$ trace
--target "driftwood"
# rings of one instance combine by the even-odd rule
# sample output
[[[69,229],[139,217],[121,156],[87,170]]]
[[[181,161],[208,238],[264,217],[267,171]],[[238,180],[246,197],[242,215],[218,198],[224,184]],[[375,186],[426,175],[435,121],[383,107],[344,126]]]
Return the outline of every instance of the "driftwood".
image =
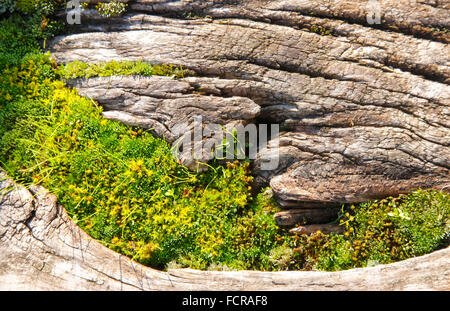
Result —
[[[0,199],[0,290],[241,290],[450,290],[450,247],[424,256],[392,264],[337,272],[303,272],[299,271],[273,272],[243,271],[199,271],[187,269],[170,270],[166,272],[158,271],[138,264],[125,257],[110,250],[91,238],[70,220],[63,207],[58,204],[56,198],[38,186],[28,190],[6,178],[5,173],[0,173],[0,191],[2,195]]]
[[[205,79],[192,77],[178,80],[174,80],[169,77],[154,76],[150,77],[120,76],[87,79],[69,80],[68,84],[77,88],[80,95],[87,96],[101,104],[104,109],[103,117],[130,125],[151,129],[153,133],[169,142],[174,146],[181,146],[182,141],[187,139],[191,149],[183,150],[177,150],[177,154],[173,153],[184,165],[194,170],[200,168],[205,169],[204,163],[212,159],[213,153],[211,149],[201,148],[197,151],[197,158],[193,158],[192,153],[196,148],[192,141],[195,134],[194,126],[199,126],[205,133],[206,131],[201,124],[219,124],[229,132],[238,125],[244,126],[253,121],[260,112],[261,108],[249,98],[236,96],[230,97],[225,97],[213,95],[203,96],[198,94],[207,90],[211,93],[215,92],[210,79]],[[206,141],[211,139],[214,129],[211,127],[211,135],[201,139],[206,147]],[[216,147],[222,143],[223,138],[215,139]],[[198,125],[193,122],[199,117]],[[222,130],[221,126],[217,126],[216,130]]]

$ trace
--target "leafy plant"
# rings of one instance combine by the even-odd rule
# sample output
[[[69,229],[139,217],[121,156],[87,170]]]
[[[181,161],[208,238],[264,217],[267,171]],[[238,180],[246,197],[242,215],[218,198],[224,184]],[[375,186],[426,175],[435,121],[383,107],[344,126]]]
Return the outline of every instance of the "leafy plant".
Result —
[[[15,8],[16,2],[16,0],[0,0],[0,14],[7,12],[13,13]]]
[[[311,25],[309,28],[310,31],[318,34],[322,36],[331,36],[333,35],[331,31],[324,27],[323,26]]]
[[[351,206],[350,211],[344,213],[340,221],[341,225],[345,227],[345,235],[325,235],[321,233],[317,233],[308,237],[302,236],[297,237],[297,252],[300,257],[300,264],[325,270],[338,270],[388,263],[426,254],[440,247],[448,245],[448,238],[450,230],[450,195],[443,192],[419,190],[408,195],[365,203],[358,206]]]

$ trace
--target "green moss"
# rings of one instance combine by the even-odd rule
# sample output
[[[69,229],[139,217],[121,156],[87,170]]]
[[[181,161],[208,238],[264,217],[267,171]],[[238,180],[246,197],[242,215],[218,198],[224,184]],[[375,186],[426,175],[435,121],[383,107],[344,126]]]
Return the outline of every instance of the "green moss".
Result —
[[[126,12],[126,7],[127,9],[128,4],[116,1],[109,1],[111,2],[99,3],[98,3],[96,7],[100,15],[107,18],[115,16],[120,15]]]
[[[309,28],[310,31],[318,34],[322,36],[333,36],[332,31],[331,31],[324,27],[323,26],[311,25]]]
[[[57,1],[49,0],[17,0],[16,3],[15,8],[19,11],[28,14],[32,14],[37,12],[42,15],[47,16],[48,16],[54,13],[55,9],[60,5]]]
[[[345,228],[345,235],[326,235],[319,233],[306,237],[299,237],[297,242],[299,246],[297,252],[303,265],[307,265],[324,270],[340,270],[349,268],[370,266],[376,264],[385,264],[429,253],[441,247],[448,246],[448,239],[450,231],[450,195],[443,192],[419,190],[408,195],[377,201],[365,203],[358,206],[352,206],[349,211],[344,213],[340,222]]]
[[[226,167],[213,163],[207,173],[194,173],[179,165],[172,156],[169,144],[146,131],[102,118],[102,109],[89,100],[78,96],[75,90],[68,89],[57,77],[62,72],[74,74],[80,68],[96,68],[88,74],[115,74],[143,72],[173,74],[167,67],[127,62],[102,64],[96,67],[79,63],[56,70],[50,55],[33,52],[2,67],[0,77],[0,162],[10,176],[25,185],[41,184],[57,195],[72,219],[94,238],[117,251],[147,265],[162,268],[171,261],[185,267],[205,269],[212,265],[225,265],[234,269],[273,269],[268,253],[282,242],[272,214],[277,206],[268,194],[260,194],[253,201],[249,186],[251,179],[246,162],[229,163]],[[32,42],[32,38],[23,42],[24,50],[28,49],[28,41]],[[30,51],[36,50],[32,45]]]
[[[150,76],[154,75],[169,76],[176,78],[184,78],[188,73],[181,67],[177,67],[173,65],[154,65],[141,61],[117,61],[103,62],[96,64],[90,64],[83,62],[76,61],[59,67],[57,71],[58,76],[63,79],[86,78],[101,76],[126,75],[133,75]]]

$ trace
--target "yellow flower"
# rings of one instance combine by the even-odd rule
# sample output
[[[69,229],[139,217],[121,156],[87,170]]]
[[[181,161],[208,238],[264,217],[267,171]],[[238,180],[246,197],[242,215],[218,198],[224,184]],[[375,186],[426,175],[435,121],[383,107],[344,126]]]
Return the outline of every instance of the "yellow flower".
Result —
[[[5,97],[6,101],[11,101],[12,99],[12,97],[8,92]]]
[[[53,98],[58,101],[63,101],[66,97],[66,92],[64,90],[58,89],[54,92]]]
[[[131,170],[134,172],[140,172],[144,167],[144,161],[141,159],[140,159],[136,161],[135,160],[131,160],[130,165]]]

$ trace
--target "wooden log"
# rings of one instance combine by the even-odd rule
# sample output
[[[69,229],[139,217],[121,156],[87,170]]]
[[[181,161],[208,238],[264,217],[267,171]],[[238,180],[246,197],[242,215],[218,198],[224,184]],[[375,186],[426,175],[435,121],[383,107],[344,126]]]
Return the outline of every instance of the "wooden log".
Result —
[[[281,208],[286,210],[293,209],[313,209],[318,208],[318,209],[330,207],[340,207],[341,205],[340,203],[334,202],[305,202],[293,201],[277,200]]]
[[[49,45],[55,59],[60,62],[79,60],[91,62],[126,59],[179,64],[194,71],[197,76],[178,83],[168,81],[165,85],[190,84],[178,94],[169,95],[175,98],[191,97],[193,90],[226,99],[220,100],[200,98],[201,108],[216,104],[217,120],[222,117],[221,103],[250,107],[261,122],[282,124],[287,128],[280,140],[281,166],[273,172],[258,171],[258,162],[254,163],[256,175],[270,182],[276,196],[283,201],[353,203],[410,191],[419,188],[445,188],[449,183],[449,128],[450,72],[448,64],[449,33],[435,30],[436,26],[449,29],[448,5],[443,2],[387,0],[383,2],[383,23],[372,27],[367,24],[367,1],[328,0],[244,1],[156,1],[136,0],[131,3],[127,14],[110,20],[87,16],[71,35],[59,37]],[[37,189],[18,187],[0,199],[0,289],[118,290],[123,289],[150,290],[400,290],[427,289],[450,290],[450,248],[394,264],[337,272],[259,272],[255,271],[221,272],[186,270],[157,271],[140,265],[110,250],[93,240],[72,222],[55,198]],[[120,110],[121,105],[109,107],[111,117],[134,125],[162,119],[146,109]],[[310,212],[310,218],[324,223],[332,219],[332,214],[312,217],[313,213],[324,213],[325,208],[300,211],[296,210],[278,213],[278,221],[294,224]],[[165,107],[174,98],[145,91],[136,94],[137,103],[159,99],[161,103],[150,107],[163,107],[164,118],[169,118],[161,127],[172,121]],[[111,91],[99,78],[94,90],[88,82],[77,85],[87,93]],[[245,110],[235,109],[239,113],[221,122],[254,118],[240,115]],[[114,88],[128,91],[126,80],[116,83]],[[179,17],[188,13],[209,18],[186,19]],[[0,190],[14,183],[10,180],[2,180]],[[258,158],[265,159],[264,148]],[[178,135],[170,126],[168,132]],[[131,101],[135,97],[124,93]],[[105,106],[112,98],[104,99]]]

